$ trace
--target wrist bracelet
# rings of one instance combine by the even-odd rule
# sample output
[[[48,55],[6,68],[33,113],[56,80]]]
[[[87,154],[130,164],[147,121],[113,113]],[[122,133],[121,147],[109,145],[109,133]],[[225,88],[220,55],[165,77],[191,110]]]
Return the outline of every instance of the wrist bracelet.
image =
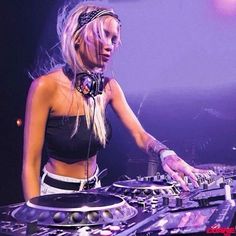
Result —
[[[167,156],[176,155],[178,155],[172,150],[162,150],[160,153],[160,157],[161,161],[165,161],[164,160]]]
[[[159,158],[162,152],[170,150],[168,147],[164,147],[160,149],[159,148],[158,154]]]

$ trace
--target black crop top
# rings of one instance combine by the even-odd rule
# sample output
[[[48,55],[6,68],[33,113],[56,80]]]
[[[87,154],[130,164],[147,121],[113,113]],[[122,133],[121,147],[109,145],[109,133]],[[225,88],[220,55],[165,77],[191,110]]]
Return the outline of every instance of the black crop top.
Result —
[[[89,141],[90,132],[87,127],[86,120],[85,116],[79,116],[79,125],[78,130],[75,135],[71,138],[76,120],[76,116],[53,116],[48,118],[47,122],[45,140],[46,147],[48,156],[54,159],[70,164],[74,163],[79,161],[86,160],[87,156]],[[99,150],[103,148],[100,142],[95,137],[92,133],[91,145],[90,150],[89,157],[96,155]],[[111,137],[111,125],[107,120],[106,124],[107,134],[107,140],[109,141]]]

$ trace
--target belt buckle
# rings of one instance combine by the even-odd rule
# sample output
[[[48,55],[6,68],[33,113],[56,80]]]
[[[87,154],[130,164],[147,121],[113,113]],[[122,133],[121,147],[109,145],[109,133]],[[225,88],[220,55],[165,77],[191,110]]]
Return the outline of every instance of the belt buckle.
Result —
[[[94,179],[87,181],[84,186],[83,189],[86,190],[90,189],[94,187],[96,183],[96,179],[94,177]]]

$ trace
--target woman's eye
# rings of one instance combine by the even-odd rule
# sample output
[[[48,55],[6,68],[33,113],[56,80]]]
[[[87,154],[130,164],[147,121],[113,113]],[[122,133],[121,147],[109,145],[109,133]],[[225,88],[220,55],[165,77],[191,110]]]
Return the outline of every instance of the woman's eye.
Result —
[[[117,37],[114,37],[111,39],[112,43],[113,44],[115,44],[113,45],[117,44]]]
[[[106,37],[109,37],[110,33],[108,32],[110,31],[104,30],[104,33]]]

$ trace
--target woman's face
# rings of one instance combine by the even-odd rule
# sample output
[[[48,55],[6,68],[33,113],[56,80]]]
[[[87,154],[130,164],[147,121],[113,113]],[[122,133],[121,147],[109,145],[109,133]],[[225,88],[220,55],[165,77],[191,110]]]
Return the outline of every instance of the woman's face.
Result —
[[[109,16],[104,19],[103,29],[103,39],[98,39],[98,34],[94,33],[92,29],[88,33],[87,39],[87,43],[85,42],[81,43],[78,49],[78,53],[79,53],[84,65],[91,70],[102,69],[104,69],[106,65],[109,61],[115,48],[119,38],[119,24],[116,19],[110,16]]]

